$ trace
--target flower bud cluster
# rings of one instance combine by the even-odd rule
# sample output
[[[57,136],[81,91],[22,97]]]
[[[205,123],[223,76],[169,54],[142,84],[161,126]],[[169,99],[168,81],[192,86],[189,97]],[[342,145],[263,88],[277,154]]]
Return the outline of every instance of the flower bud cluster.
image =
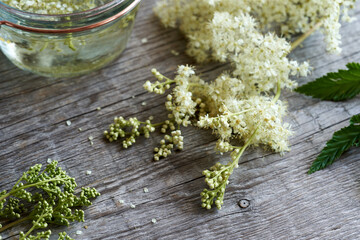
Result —
[[[95,198],[101,195],[100,194],[95,188],[86,187],[82,187],[81,190],[80,196],[77,200],[76,198],[76,202],[74,205],[90,206],[92,204],[90,200],[91,199]]]
[[[144,122],[140,122],[137,118],[129,118],[129,120],[126,120],[122,117],[114,117],[114,123],[109,126],[109,130],[104,131],[105,137],[111,142],[115,141],[121,138],[126,138],[122,142],[123,148],[128,148],[136,142],[136,138],[143,134],[146,138],[150,138],[150,133],[155,131],[155,127],[151,123],[151,118]]]
[[[32,210],[26,215],[32,222],[32,227],[26,233],[20,232],[20,240],[35,239],[49,239],[51,232],[50,230],[39,232],[34,236],[30,234],[35,230],[48,227],[49,223],[69,226],[72,221],[84,221],[84,211],[80,209],[71,209],[74,207],[79,207],[91,205],[90,199],[101,195],[93,188],[82,188],[79,198],[74,193],[76,185],[75,179],[67,175],[66,172],[57,166],[58,161],[53,161],[41,172],[41,164],[37,164],[24,173],[13,188],[8,192],[2,191],[0,195],[1,202],[0,207],[0,217],[10,218],[15,217],[17,218],[22,217],[22,213],[26,212],[25,206],[31,205],[28,210]],[[28,188],[36,188],[40,190],[32,195],[23,191]],[[64,235],[62,239],[72,240]],[[23,204],[22,200],[26,200],[29,204]]]
[[[168,120],[166,120],[164,124],[163,124],[161,129],[161,133],[164,133],[165,134],[169,128],[172,132],[173,131],[176,129],[174,123],[172,121]]]
[[[171,132],[173,144],[175,144],[179,150],[183,150],[183,135],[182,137],[181,132],[180,130],[176,130]]]
[[[234,169],[234,168],[238,168],[238,162],[243,151],[238,148],[234,150],[234,147],[229,144],[225,142],[218,141],[218,146],[219,144],[224,151],[232,151],[231,154],[232,161],[231,161],[226,165],[220,164],[222,163],[217,163],[208,170],[204,170],[203,174],[205,177],[205,181],[209,188],[202,191],[200,195],[201,195],[202,207],[207,209],[211,209],[211,208],[214,203],[218,209],[221,209],[227,184],[229,184],[228,180]]]
[[[205,176],[205,181],[211,190],[204,189],[201,194],[202,207],[207,209],[211,209],[211,205],[212,206],[214,202],[216,206],[219,210],[223,204],[223,200],[226,187],[229,178],[232,172],[232,168],[231,165],[224,165],[217,163],[212,167],[208,170],[203,171],[203,175]]]
[[[42,198],[39,202],[38,200],[37,206],[36,204],[32,213],[34,217],[34,218],[32,221],[33,229],[47,228],[48,226],[48,222],[52,220],[53,215],[54,211],[53,208],[50,203],[43,199]],[[19,239],[25,239],[23,238],[19,237],[21,238]],[[21,232],[20,235],[21,237]]]
[[[228,142],[221,139],[219,139],[216,144],[216,148],[215,149],[221,153],[225,153],[231,151],[233,151],[234,147]]]
[[[153,148],[155,153],[154,156],[154,160],[157,161],[159,161],[161,157],[167,158],[170,154],[171,156],[172,151],[175,147],[179,150],[182,150],[183,148],[183,137],[180,130],[175,130],[171,132],[171,136],[169,135],[165,135],[163,139],[160,141],[160,147]]]
[[[32,198],[32,194],[24,189],[20,189],[22,188],[24,184],[21,182],[17,185],[15,185],[13,189],[17,191],[15,195],[17,198],[26,200],[26,201],[30,202]],[[46,184],[45,185],[46,187]]]
[[[66,232],[61,232],[60,231],[58,240],[75,240],[69,236],[68,236]]]
[[[168,90],[169,89],[171,84],[175,82],[174,81],[167,78],[161,74],[156,69],[152,69],[152,71],[153,75],[159,80],[154,83],[149,82],[151,81],[146,81],[144,85],[143,84],[144,89],[148,91],[149,92],[153,92],[157,94],[164,94],[166,90]]]
[[[1,211],[0,212],[0,217],[9,219],[14,218],[20,218],[22,213],[26,212],[26,210],[24,206],[24,204],[20,203],[20,200],[16,198],[10,198],[7,202],[7,204],[3,207],[4,206],[0,206]],[[4,201],[3,201],[4,203],[6,202]]]

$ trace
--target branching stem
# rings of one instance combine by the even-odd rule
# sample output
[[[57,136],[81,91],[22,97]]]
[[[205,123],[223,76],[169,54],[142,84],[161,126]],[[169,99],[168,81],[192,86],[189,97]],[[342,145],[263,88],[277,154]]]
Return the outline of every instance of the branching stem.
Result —
[[[35,187],[44,183],[56,181],[60,181],[65,182],[65,179],[57,178],[54,178],[50,179],[35,183],[31,184],[24,185],[21,187],[14,189],[10,191],[6,194],[0,197],[0,202],[20,190],[32,187]],[[70,179],[69,177],[68,179]]]
[[[39,223],[44,217],[45,215],[46,217],[46,213],[44,214],[45,213],[41,214],[41,216],[37,219],[35,223],[33,223],[33,225],[28,231],[25,235],[24,238],[26,238],[36,227],[38,223],[39,225]]]
[[[22,218],[10,223],[6,225],[1,228],[0,229],[0,233],[14,226],[23,222],[31,219],[31,217],[29,216]]]
[[[301,36],[295,41],[291,44],[291,48],[290,52],[291,52],[295,49],[303,42],[313,33],[317,30],[323,25],[323,21],[320,21],[315,25],[308,31]]]
[[[231,164],[232,170],[236,165],[237,167],[240,158],[246,149],[251,143],[257,132],[259,128],[259,125],[245,144],[241,147],[239,152],[235,159]]]
[[[276,103],[280,97],[281,95],[281,83],[279,80],[277,83],[277,91],[275,96],[272,101],[274,103]]]

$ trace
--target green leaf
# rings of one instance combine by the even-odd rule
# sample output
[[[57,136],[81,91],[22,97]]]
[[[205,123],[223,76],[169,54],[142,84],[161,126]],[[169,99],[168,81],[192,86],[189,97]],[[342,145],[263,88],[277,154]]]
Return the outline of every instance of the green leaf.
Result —
[[[353,146],[359,146],[360,136],[360,125],[351,125],[344,128],[334,133],[332,139],[328,141],[325,147],[317,158],[313,163],[308,173],[309,174],[313,173],[326,167],[330,165],[344,153],[348,149]]]
[[[351,125],[358,124],[360,123],[360,114],[356,115],[355,115],[350,119],[350,123],[353,124]]]
[[[360,63],[348,63],[347,66],[348,70],[340,70],[336,73],[328,73],[327,75],[317,79],[314,81],[306,84],[295,89],[295,91],[303,94],[324,100],[340,101],[347,100],[353,98],[360,93]]]

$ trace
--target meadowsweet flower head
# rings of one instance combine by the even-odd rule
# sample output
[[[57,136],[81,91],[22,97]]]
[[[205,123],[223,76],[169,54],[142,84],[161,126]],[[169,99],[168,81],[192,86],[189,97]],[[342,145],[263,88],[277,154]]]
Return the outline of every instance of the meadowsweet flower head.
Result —
[[[109,131],[105,131],[105,135],[111,142],[123,137],[124,148],[132,145],[141,133],[147,137],[157,126],[164,135],[159,147],[154,148],[154,160],[157,161],[172,154],[176,148],[182,151],[184,143],[181,128],[192,125],[204,129],[210,129],[218,138],[215,149],[222,154],[230,152],[231,160],[226,164],[218,163],[203,172],[208,189],[204,189],[201,195],[202,207],[209,209],[214,205],[220,209],[222,205],[227,184],[234,169],[239,167],[239,159],[248,146],[259,146],[281,153],[289,150],[288,138],[292,135],[290,124],[282,122],[288,107],[279,98],[282,89],[293,89],[298,85],[292,78],[309,75],[311,68],[308,62],[301,63],[289,59],[289,54],[296,44],[290,44],[288,40],[294,34],[305,32],[322,24],[322,31],[325,35],[328,52],[340,52],[339,18],[342,11],[346,20],[351,20],[348,14],[348,9],[352,8],[355,0],[312,0],[306,1],[280,0],[160,0],[155,8],[155,13],[166,27],[178,27],[188,39],[187,54],[195,58],[197,62],[202,63],[212,60],[219,62],[229,63],[229,69],[218,76],[205,80],[196,75],[194,67],[187,65],[178,66],[175,77],[171,79],[163,75],[155,69],[151,71],[155,78],[155,82],[146,81],[144,87],[147,91],[162,94],[169,90],[164,107],[169,111],[168,120],[159,124],[151,124],[150,119],[143,123],[134,118],[127,120],[119,118],[111,125]],[[272,30],[279,26],[281,31],[275,34]]]
[[[340,24],[339,22],[341,13],[343,13],[342,20],[347,21],[353,20],[348,13],[349,9],[353,8],[356,0],[313,0],[305,1],[283,0],[176,0],[160,0],[155,8],[155,12],[165,26],[170,27],[176,27],[179,23],[179,27],[189,40],[187,53],[202,63],[208,59],[208,52],[211,48],[212,40],[207,37],[211,34],[208,33],[214,30],[206,24],[211,21],[216,24],[219,20],[224,23],[229,32],[235,32],[242,30],[233,28],[235,22],[228,21],[224,21],[225,15],[216,15],[219,13],[225,13],[234,17],[240,16],[243,14],[251,14],[255,16],[261,31],[265,31],[272,29],[276,26],[280,26],[281,35],[288,38],[294,34],[308,31],[320,21],[324,22],[323,29],[327,46],[327,50],[333,53],[339,53],[341,50],[339,46],[341,42],[341,38],[339,32]],[[243,43],[237,41],[227,47],[232,51],[237,49],[235,48]],[[254,24],[254,20],[247,19],[249,22],[244,22],[243,26],[252,28]],[[219,53],[215,53],[217,60],[224,60],[225,56],[220,55],[225,51],[220,51]],[[217,52],[217,48],[212,51]]]

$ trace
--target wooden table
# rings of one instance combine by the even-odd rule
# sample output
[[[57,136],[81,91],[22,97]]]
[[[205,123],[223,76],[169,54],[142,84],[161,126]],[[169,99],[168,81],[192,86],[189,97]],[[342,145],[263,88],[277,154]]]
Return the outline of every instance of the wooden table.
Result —
[[[94,186],[103,194],[85,211],[86,223],[73,223],[69,229],[57,227],[54,232],[65,231],[77,239],[297,239],[360,239],[360,149],[352,149],[331,167],[311,175],[305,174],[311,163],[335,131],[346,125],[352,115],[360,113],[359,97],[347,102],[334,103],[316,100],[294,93],[286,92],[281,96],[289,103],[289,114],[287,121],[292,124],[295,133],[291,140],[291,151],[283,156],[258,149],[249,149],[245,154],[227,189],[224,206],[221,212],[215,209],[208,211],[201,208],[199,194],[205,185],[201,172],[218,161],[227,162],[230,156],[221,156],[214,153],[215,137],[209,132],[190,127],[183,130],[185,138],[184,150],[156,163],[152,161],[152,151],[162,137],[158,132],[148,140],[139,139],[134,146],[126,150],[122,149],[120,143],[107,143],[102,134],[116,116],[145,118],[151,114],[160,120],[166,120],[165,97],[147,93],[141,86],[147,80],[154,80],[149,70],[154,67],[172,78],[178,64],[196,63],[184,54],[186,41],[177,30],[164,29],[151,11],[156,0],[143,1],[128,48],[118,60],[101,70],[86,76],[70,79],[49,79],[19,70],[2,56],[0,62],[0,189],[9,189],[26,169],[37,163],[45,164],[48,158],[59,160],[61,166],[77,179],[79,185]],[[359,19],[351,24],[345,24],[341,30],[343,37],[343,52],[341,56],[333,56],[325,53],[321,34],[317,33],[306,41],[303,48],[297,49],[290,57],[300,61],[309,60],[314,69],[312,76],[298,80],[301,85],[328,72],[343,68],[350,61],[360,62],[360,7],[355,12]],[[217,64],[196,67],[204,78],[210,79],[230,66]],[[16,233],[23,228],[16,227],[3,234],[4,239],[17,239]],[[250,201],[248,208],[240,208],[238,202],[243,199]],[[94,136],[94,146],[90,145],[88,136]],[[180,56],[171,55],[171,49],[180,52]],[[75,235],[76,230],[84,231],[82,235]],[[142,43],[142,38],[148,38],[148,43]],[[65,125],[67,120],[73,123],[69,126]],[[91,175],[86,175],[87,170],[93,171]],[[150,191],[144,194],[145,186]],[[156,224],[151,223],[153,218],[157,220]],[[137,205],[135,209],[131,208],[131,204]],[[118,200],[125,200],[123,205]]]

